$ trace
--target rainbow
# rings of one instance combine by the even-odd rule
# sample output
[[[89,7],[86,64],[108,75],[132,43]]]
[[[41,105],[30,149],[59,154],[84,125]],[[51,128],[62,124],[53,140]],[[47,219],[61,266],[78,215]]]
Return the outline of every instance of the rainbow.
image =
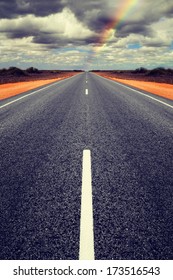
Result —
[[[89,64],[97,53],[98,54],[103,48],[110,39],[113,34],[114,30],[116,31],[126,19],[134,10],[136,7],[136,5],[142,0],[123,0],[125,1],[120,0],[120,5],[118,9],[116,9],[115,14],[113,17],[112,21],[108,24],[106,26],[100,35],[98,41],[91,51],[90,52],[88,59]]]

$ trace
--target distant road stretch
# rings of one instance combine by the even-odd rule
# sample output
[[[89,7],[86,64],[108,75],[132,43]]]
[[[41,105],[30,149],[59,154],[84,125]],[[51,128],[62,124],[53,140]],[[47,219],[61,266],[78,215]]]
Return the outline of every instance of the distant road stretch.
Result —
[[[0,188],[0,259],[54,259],[61,260],[94,259],[98,260],[125,259],[163,259],[173,259],[173,101],[168,100],[139,90],[124,86],[91,73],[82,73],[71,78],[4,100],[0,102],[0,149],[1,165]]]

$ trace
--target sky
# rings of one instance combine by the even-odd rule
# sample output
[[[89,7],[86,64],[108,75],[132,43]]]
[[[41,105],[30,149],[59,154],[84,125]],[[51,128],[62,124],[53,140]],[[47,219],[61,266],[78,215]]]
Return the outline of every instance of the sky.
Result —
[[[89,70],[98,69],[113,70],[134,69],[142,67],[150,69],[158,67],[173,68],[173,0],[159,0],[155,1],[151,0],[87,0],[87,1],[75,0],[0,0],[0,68],[6,68],[14,66],[24,69],[32,66],[41,69],[53,69],[72,70],[76,69]]]

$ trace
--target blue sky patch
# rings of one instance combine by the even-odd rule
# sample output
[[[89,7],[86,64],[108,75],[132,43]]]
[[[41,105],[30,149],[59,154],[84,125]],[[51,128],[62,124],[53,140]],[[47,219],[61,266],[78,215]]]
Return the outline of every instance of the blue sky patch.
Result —
[[[173,40],[170,46],[170,49],[173,50]]]
[[[137,49],[141,48],[141,44],[139,43],[131,43],[133,44],[128,44],[127,47],[127,49]]]

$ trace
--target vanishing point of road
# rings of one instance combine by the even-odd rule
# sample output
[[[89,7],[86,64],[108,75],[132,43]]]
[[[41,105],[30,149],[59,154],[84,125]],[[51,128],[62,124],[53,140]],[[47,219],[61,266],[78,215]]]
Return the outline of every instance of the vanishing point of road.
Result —
[[[0,102],[0,149],[1,165],[0,188],[0,259],[14,260],[19,259],[40,259],[75,260],[79,259],[114,260],[130,259],[134,260],[173,259],[173,101],[105,79],[92,73],[82,73],[71,78],[4,100]]]

